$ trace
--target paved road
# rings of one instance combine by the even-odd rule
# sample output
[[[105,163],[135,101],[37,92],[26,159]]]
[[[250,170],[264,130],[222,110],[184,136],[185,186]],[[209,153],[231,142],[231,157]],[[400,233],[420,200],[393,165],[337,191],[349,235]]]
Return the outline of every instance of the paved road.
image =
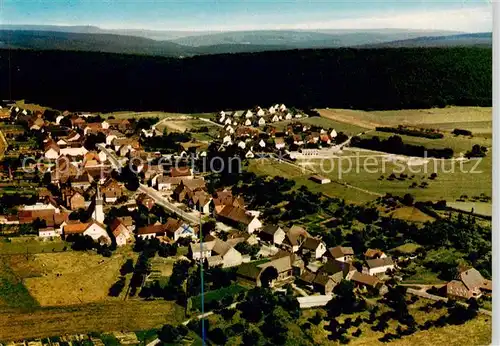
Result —
[[[119,161],[119,159],[116,154],[107,148],[102,144],[97,144],[97,147],[105,153],[113,168],[117,170],[120,170],[122,166],[121,165]]]
[[[200,222],[199,217],[184,211],[172,203],[166,198],[162,196],[159,192],[141,183],[138,190],[146,194],[155,200],[155,203],[176,214],[183,219],[187,221],[196,224]]]

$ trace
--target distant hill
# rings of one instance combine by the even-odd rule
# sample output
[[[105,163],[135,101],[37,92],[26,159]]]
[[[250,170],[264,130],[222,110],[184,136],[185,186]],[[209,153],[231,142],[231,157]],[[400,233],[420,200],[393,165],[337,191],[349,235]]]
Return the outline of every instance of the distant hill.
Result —
[[[177,57],[194,54],[189,47],[185,47],[169,41],[157,41],[145,38],[133,36],[127,36],[108,34],[82,33],[58,32],[54,31],[8,30],[0,30],[0,48],[15,48],[24,49],[47,50],[85,51],[94,52],[121,53],[166,56]]]
[[[428,36],[415,38],[414,39],[400,40],[376,44],[363,45],[362,48],[397,48],[406,47],[410,48],[415,47],[452,47],[469,46],[492,47],[492,32],[487,33],[476,33],[440,36],[436,36],[432,37]]]
[[[257,31],[240,31],[182,37],[172,41],[182,45],[194,47],[215,46],[235,44],[238,45],[261,46],[268,45],[284,47],[291,49],[320,48],[335,48],[394,41],[420,37],[424,35],[433,36],[439,36],[456,34],[456,32],[434,31],[392,30],[327,30],[319,31],[313,30],[309,31],[299,30],[295,31],[287,30],[265,30]]]
[[[92,26],[73,26],[69,27],[49,26],[0,26],[0,48],[81,51],[134,54],[171,57],[188,57],[196,55],[235,53],[245,53],[269,51],[350,47],[369,48],[406,47],[491,46],[491,34],[461,34],[457,35],[441,31],[373,30],[325,30],[321,32],[276,30],[231,32],[219,33],[195,33],[199,36],[189,36],[193,32],[178,32],[135,30],[110,30],[116,33],[104,33],[105,30]],[[166,36],[189,35],[171,40],[159,40],[143,37],[144,35],[162,37]],[[1,29],[8,27],[12,30]]]

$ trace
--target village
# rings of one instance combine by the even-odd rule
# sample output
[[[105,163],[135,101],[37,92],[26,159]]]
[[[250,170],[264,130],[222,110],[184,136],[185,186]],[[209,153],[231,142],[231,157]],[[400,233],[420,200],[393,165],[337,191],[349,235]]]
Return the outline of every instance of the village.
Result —
[[[0,220],[2,235],[16,237],[21,229],[25,237],[35,237],[37,242],[65,241],[73,248],[95,251],[110,258],[117,249],[144,246],[153,242],[161,248],[186,248],[185,252],[175,258],[206,268],[234,269],[237,284],[247,287],[270,287],[277,291],[291,286],[302,308],[325,306],[332,297],[336,286],[343,281],[350,281],[358,292],[382,297],[388,292],[387,282],[401,282],[400,264],[408,265],[416,256],[391,256],[385,248],[369,248],[362,253],[355,253],[353,247],[339,245],[329,248],[321,236],[312,235],[305,225],[295,223],[265,222],[260,211],[249,208],[245,194],[234,193],[230,185],[213,189],[211,171],[199,169],[198,161],[218,155],[234,155],[248,161],[266,155],[274,160],[282,160],[294,165],[293,160],[299,157],[332,155],[341,152],[351,138],[340,131],[301,123],[310,114],[279,104],[264,108],[257,107],[244,111],[221,111],[202,121],[217,128],[215,138],[204,142],[197,139],[169,144],[168,153],[151,149],[153,140],[168,135],[159,131],[157,123],[121,118],[101,118],[94,114],[65,111],[54,116],[50,111],[32,111],[5,103],[0,111],[2,121],[11,126],[2,128],[1,137],[6,143],[5,155],[19,158],[16,164],[0,171],[2,185],[14,184],[21,176],[41,183],[35,197],[25,198],[4,208]],[[464,300],[491,295],[492,283],[483,277],[478,270],[469,267],[459,270],[455,278],[440,286],[441,293],[435,296]],[[146,270],[139,271],[137,292],[153,287],[161,276],[161,264],[154,270],[150,260]],[[318,184],[329,184],[331,179],[313,173],[309,179]],[[13,147],[10,142],[20,142],[24,135],[31,145]],[[280,129],[272,125],[286,120],[290,121]],[[416,295],[430,295],[424,290],[414,289]]]

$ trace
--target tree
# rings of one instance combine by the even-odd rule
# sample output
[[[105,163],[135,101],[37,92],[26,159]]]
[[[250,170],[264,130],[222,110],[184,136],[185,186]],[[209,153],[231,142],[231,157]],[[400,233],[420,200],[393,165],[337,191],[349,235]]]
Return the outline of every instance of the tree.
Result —
[[[120,273],[121,275],[125,275],[129,273],[132,273],[134,269],[133,259],[127,259],[127,260],[122,266],[120,269]]]
[[[278,278],[278,273],[277,269],[273,266],[270,266],[265,268],[261,275],[260,279],[262,284],[262,287],[266,288],[270,287],[271,282],[276,279]]]
[[[209,338],[217,345],[223,345],[227,342],[227,338],[222,329],[217,327],[209,331]]]
[[[167,343],[174,343],[179,340],[180,336],[180,335],[176,327],[169,324],[165,324],[162,328],[158,334],[159,339],[164,342]]]
[[[250,328],[245,332],[244,333],[242,337],[243,345],[248,346],[253,346],[258,345],[261,337],[259,332],[251,325],[250,324]]]
[[[108,294],[109,296],[118,297],[122,291],[125,286],[125,278],[123,277],[119,277],[121,278],[110,287]]]
[[[410,194],[406,193],[408,194],[405,194],[402,200],[403,205],[412,206],[414,202],[414,197]]]

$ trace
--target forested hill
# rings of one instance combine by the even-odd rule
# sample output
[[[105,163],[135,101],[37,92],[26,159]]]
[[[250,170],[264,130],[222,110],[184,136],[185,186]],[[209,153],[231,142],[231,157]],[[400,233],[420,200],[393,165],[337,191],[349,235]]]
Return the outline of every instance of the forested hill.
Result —
[[[301,50],[203,56],[182,59],[81,52],[12,50],[10,54],[11,68],[9,73],[9,51],[0,49],[0,95],[2,99],[9,98],[9,74],[11,79],[12,98],[28,100],[61,109],[107,111],[123,109],[201,112],[223,109],[242,109],[259,104],[263,106],[278,102],[304,107],[325,107],[367,109],[425,108],[450,104],[491,106],[492,49],[483,48],[402,48],[398,49],[345,49]]]

